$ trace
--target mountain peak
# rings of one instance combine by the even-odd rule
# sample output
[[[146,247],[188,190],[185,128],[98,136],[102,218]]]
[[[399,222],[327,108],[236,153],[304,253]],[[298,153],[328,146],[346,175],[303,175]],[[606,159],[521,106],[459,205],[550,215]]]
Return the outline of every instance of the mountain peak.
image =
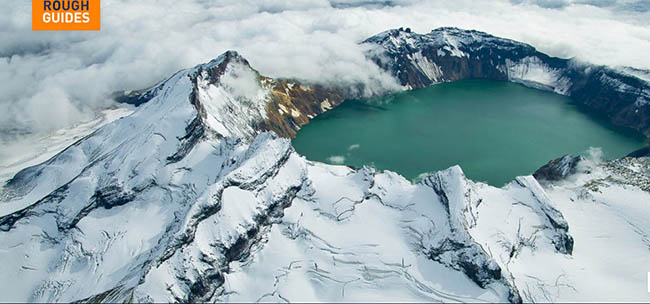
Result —
[[[203,71],[208,71],[208,76],[211,77],[210,81],[214,83],[219,81],[220,78],[226,70],[227,67],[231,65],[236,65],[241,66],[248,70],[254,71],[255,75],[257,72],[250,65],[248,61],[236,51],[232,50],[228,50],[217,57],[213,59],[207,63],[197,65],[189,75],[195,75]]]
[[[229,64],[234,62],[239,63],[244,63],[247,65],[249,65],[248,61],[235,50],[228,50],[223,53],[217,57],[213,59],[207,63],[197,65],[200,67],[207,67],[216,66],[224,64]]]
[[[206,63],[202,63],[197,65],[192,68],[179,71],[178,73],[186,73],[194,78],[202,71],[212,71],[207,74],[214,76],[211,80],[212,84],[218,82],[220,77],[229,65],[236,64],[241,65],[257,73],[257,71],[253,70],[248,61],[236,51],[232,50],[228,50]],[[139,90],[117,92],[113,94],[113,97],[117,102],[130,104],[138,106],[147,102],[157,95],[167,82],[173,79],[173,76],[158,83],[151,87]]]

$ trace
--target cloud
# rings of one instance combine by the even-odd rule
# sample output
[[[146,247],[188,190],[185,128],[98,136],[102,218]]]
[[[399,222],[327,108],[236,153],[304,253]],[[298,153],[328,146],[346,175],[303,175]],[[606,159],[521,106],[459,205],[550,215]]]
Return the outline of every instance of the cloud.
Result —
[[[208,61],[229,49],[236,49],[262,74],[274,77],[291,77],[313,82],[336,84],[366,83],[366,94],[395,85],[395,81],[365,59],[359,41],[389,28],[410,27],[417,32],[427,32],[439,26],[453,26],[482,30],[496,35],[527,42],[552,55],[566,57],[575,57],[600,64],[632,66],[638,68],[650,68],[650,58],[646,54],[650,46],[650,16],[648,2],[628,0],[557,0],[433,1],[307,0],[291,1],[269,0],[253,1],[223,0],[139,0],[102,0],[102,30],[98,32],[31,32],[31,1],[3,1],[0,19],[0,112],[0,140],[31,132],[43,133],[90,119],[98,110],[112,106],[111,93],[120,90],[140,89],[152,85],[178,70]]]
[[[350,151],[355,150],[360,148],[360,144],[353,144],[348,147],[348,151]]]
[[[529,1],[523,0],[512,0],[511,2],[514,4],[519,4],[526,3],[535,5],[539,6],[543,8],[549,8],[556,9],[563,8],[571,4],[568,0],[527,0]]]
[[[584,159],[578,163],[577,168],[578,172],[591,172],[597,169],[598,165],[603,163],[604,157],[604,153],[600,147],[589,147],[583,154]]]
[[[264,97],[265,92],[260,85],[260,84],[255,73],[243,65],[230,65],[231,73],[225,73],[221,78],[221,83],[231,94],[239,99],[251,101],[257,100]]]
[[[344,163],[345,161],[345,157],[343,156],[335,155],[327,158],[327,161],[332,164],[340,165]]]

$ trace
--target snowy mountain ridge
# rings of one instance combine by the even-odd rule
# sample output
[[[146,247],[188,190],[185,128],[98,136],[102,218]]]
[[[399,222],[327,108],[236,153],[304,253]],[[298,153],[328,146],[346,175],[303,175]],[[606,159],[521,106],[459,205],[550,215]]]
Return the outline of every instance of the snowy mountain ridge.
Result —
[[[597,300],[646,300],[643,269],[650,268],[647,256],[648,236],[648,158],[628,159],[602,164],[581,159],[572,174],[542,187],[533,176],[521,177],[500,189],[468,180],[457,166],[425,176],[420,183],[413,183],[395,173],[366,167],[358,169],[310,162],[296,153],[287,137],[309,119],[341,102],[344,95],[322,87],[260,76],[237,52],[227,52],[210,62],[182,71],[145,93],[148,99],[131,115],[105,125],[42,164],[22,170],[0,190],[0,243],[2,300],[53,302],[90,301],[104,302],[293,301],[398,301],[495,302]],[[599,265],[605,255],[610,257],[606,265]],[[595,224],[585,213],[601,221]]]

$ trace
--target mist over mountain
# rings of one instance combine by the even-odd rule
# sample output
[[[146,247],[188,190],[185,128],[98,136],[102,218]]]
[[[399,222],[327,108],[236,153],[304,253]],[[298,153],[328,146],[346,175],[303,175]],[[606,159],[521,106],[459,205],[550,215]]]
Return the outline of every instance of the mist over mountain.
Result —
[[[0,141],[5,143],[35,132],[41,135],[57,129],[92,119],[97,111],[114,105],[112,94],[117,91],[138,89],[152,85],[178,70],[207,61],[229,49],[236,49],[265,75],[322,83],[367,84],[368,88],[391,87],[393,80],[385,75],[363,56],[364,49],[357,42],[388,28],[409,27],[418,32],[426,32],[441,25],[475,29],[533,44],[541,51],[553,56],[574,57],[596,64],[619,65],[645,69],[650,68],[650,61],[644,51],[650,48],[649,14],[646,1],[452,1],[334,1],[316,0],[294,1],[182,1],[140,1],[104,0],[102,4],[103,27],[101,33],[67,32],[31,32],[29,23],[30,3],[18,1],[3,2],[4,14],[0,15],[0,29],[3,39],[0,44]]]

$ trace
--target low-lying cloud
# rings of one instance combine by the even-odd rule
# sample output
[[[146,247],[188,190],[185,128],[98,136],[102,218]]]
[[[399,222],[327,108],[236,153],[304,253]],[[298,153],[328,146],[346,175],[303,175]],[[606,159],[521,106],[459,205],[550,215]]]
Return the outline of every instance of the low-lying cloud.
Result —
[[[121,90],[140,89],[151,85],[180,69],[208,61],[229,49],[237,50],[262,74],[275,77],[290,77],[326,83],[366,83],[371,90],[391,85],[392,80],[365,59],[358,42],[376,33],[395,27],[410,27],[417,32],[427,32],[439,26],[452,26],[482,30],[496,35],[531,43],[540,50],[556,56],[573,57],[600,64],[632,66],[638,68],[650,68],[650,57],[646,55],[650,47],[650,6],[647,1],[613,0],[576,0],[420,1],[416,0],[388,1],[357,0],[351,1],[304,0],[300,1],[177,0],[102,0],[102,30],[98,32],[31,32],[31,1],[3,1],[0,17],[0,121],[0,143],[11,134],[46,132],[89,119],[97,110],[112,106],[111,93]]]
[[[332,164],[339,165],[343,164],[345,161],[345,157],[340,155],[334,155],[327,158],[327,161]]]

